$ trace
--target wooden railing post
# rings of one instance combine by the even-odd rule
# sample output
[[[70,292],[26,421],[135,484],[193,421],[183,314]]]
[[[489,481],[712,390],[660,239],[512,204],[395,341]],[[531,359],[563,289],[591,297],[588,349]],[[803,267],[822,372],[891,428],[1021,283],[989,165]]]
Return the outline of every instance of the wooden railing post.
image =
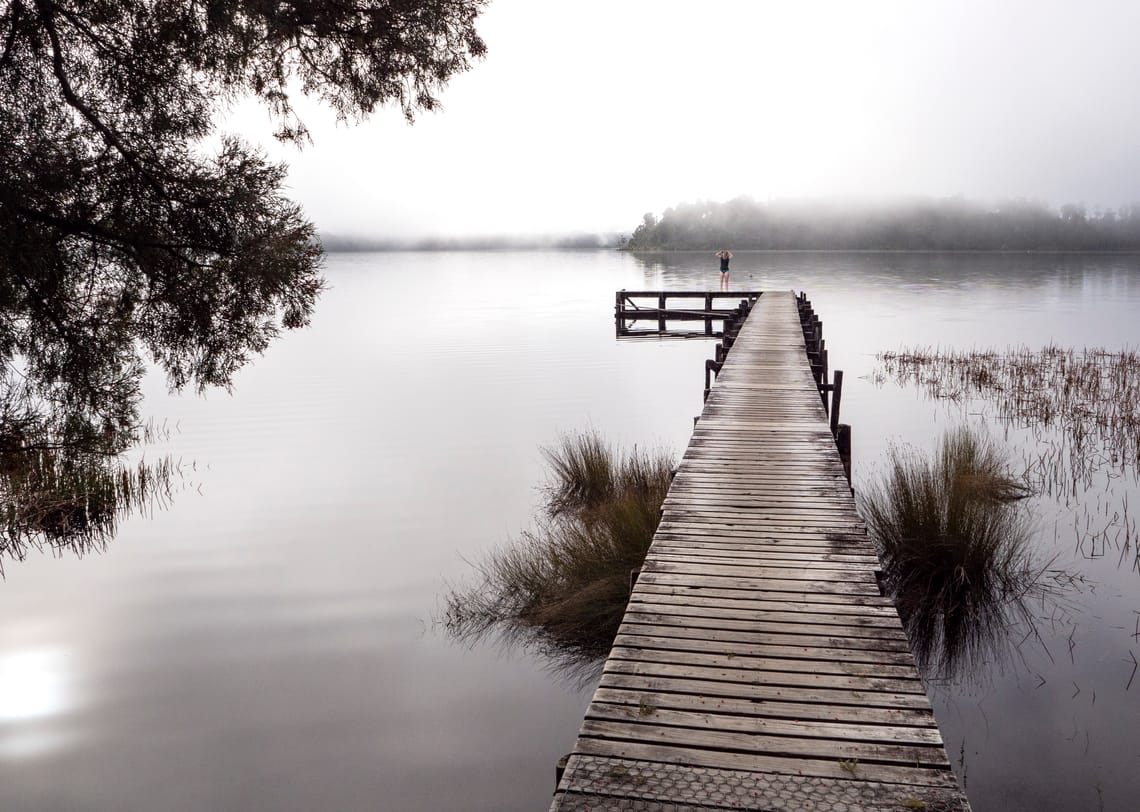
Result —
[[[837,369],[834,374],[834,383],[832,389],[832,399],[830,415],[830,428],[833,436],[838,436],[840,406],[842,390],[843,372]]]
[[[665,333],[666,329],[666,320],[665,316],[666,304],[666,295],[663,291],[658,297],[659,301],[658,305],[659,309],[658,328],[661,333]]]
[[[719,361],[715,361],[711,359],[707,359],[705,365],[705,384],[703,398],[706,401],[711,391],[711,386],[714,379],[721,369],[722,365]]]
[[[848,424],[837,424],[836,437],[837,448],[846,478],[850,487],[852,483],[851,460],[851,426]]]

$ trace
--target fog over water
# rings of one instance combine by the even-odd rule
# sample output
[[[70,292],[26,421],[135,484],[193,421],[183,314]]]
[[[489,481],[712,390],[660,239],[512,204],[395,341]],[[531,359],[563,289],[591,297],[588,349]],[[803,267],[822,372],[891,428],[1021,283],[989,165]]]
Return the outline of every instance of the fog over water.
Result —
[[[712,0],[699,6],[673,0],[546,0],[493,0],[478,23],[489,49],[486,59],[452,82],[442,97],[444,109],[407,126],[399,111],[385,111],[356,126],[337,125],[327,109],[301,108],[315,143],[302,152],[273,144],[266,114],[259,109],[235,109],[229,127],[265,143],[273,155],[291,163],[291,190],[324,233],[401,237],[633,230],[643,213],[698,199],[921,196],[990,199],[1022,196],[1056,206],[1070,201],[1115,208],[1140,197],[1140,110],[1132,101],[1140,60],[1132,39],[1140,26],[1140,6],[1126,0],[1091,0],[1078,6],[1059,2],[873,2],[749,3]]]

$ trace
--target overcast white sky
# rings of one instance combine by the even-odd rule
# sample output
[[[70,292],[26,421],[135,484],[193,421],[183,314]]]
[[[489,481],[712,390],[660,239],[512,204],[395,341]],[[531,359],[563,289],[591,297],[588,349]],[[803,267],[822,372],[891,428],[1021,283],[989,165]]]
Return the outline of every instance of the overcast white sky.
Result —
[[[698,199],[905,195],[1032,198],[1055,205],[1073,200],[1113,207],[1140,198],[1140,3],[1135,0],[959,0],[936,2],[909,0],[783,0],[492,0],[478,27],[490,49],[486,59],[452,82],[442,97],[444,108],[408,126],[397,111],[385,111],[362,124],[339,127],[328,110],[305,111],[316,144],[301,151],[272,145],[243,110],[233,123],[291,165],[291,190],[323,232],[391,237],[633,230],[643,213]]]

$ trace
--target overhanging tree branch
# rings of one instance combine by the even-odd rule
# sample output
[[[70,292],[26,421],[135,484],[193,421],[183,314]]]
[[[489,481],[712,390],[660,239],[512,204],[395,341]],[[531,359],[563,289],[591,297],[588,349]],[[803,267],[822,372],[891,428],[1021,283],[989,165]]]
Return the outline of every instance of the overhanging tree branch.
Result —
[[[146,179],[158,191],[164,191],[161,183],[139,160],[137,154],[124,143],[116,132],[106,125],[102,120],[75,92],[67,74],[61,41],[54,22],[55,4],[49,0],[36,0],[36,5],[40,13],[44,28],[48,35],[52,50],[52,69],[59,83],[61,93],[68,104],[85,118],[140,176]]]
[[[397,104],[406,115],[435,107],[434,93],[485,51],[473,24],[487,0],[288,0],[279,3],[260,0],[0,0],[0,234],[0,369],[20,372],[0,375],[0,455],[71,454],[114,453],[126,448],[137,430],[141,380],[148,359],[165,371],[170,387],[228,385],[237,370],[267,348],[280,329],[305,326],[321,289],[321,254],[314,227],[284,195],[285,170],[242,142],[224,139],[217,156],[204,156],[201,146],[214,133],[217,104],[253,94],[280,120],[285,138],[301,144],[307,135],[289,105],[293,81],[345,118],[366,116],[380,104]],[[0,558],[9,538],[0,520]],[[0,508],[3,504],[4,465],[0,463]]]

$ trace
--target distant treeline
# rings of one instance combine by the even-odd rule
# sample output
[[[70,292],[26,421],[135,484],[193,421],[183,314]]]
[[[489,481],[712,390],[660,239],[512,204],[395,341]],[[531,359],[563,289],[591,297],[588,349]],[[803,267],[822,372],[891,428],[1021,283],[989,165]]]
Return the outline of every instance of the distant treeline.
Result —
[[[1084,204],[1067,204],[1056,210],[1039,203],[1018,199],[990,206],[960,199],[908,200],[877,204],[799,201],[765,203],[744,197],[725,202],[684,203],[666,210],[660,219],[649,212],[623,247],[629,249],[673,249],[872,250],[1140,251],[1140,202],[1114,209],[1087,210]]]
[[[443,237],[400,240],[344,235],[321,234],[322,247],[329,252],[407,251],[500,250],[587,250],[612,249],[622,244],[622,238],[615,234],[580,233],[576,234],[533,236],[503,236]]]

